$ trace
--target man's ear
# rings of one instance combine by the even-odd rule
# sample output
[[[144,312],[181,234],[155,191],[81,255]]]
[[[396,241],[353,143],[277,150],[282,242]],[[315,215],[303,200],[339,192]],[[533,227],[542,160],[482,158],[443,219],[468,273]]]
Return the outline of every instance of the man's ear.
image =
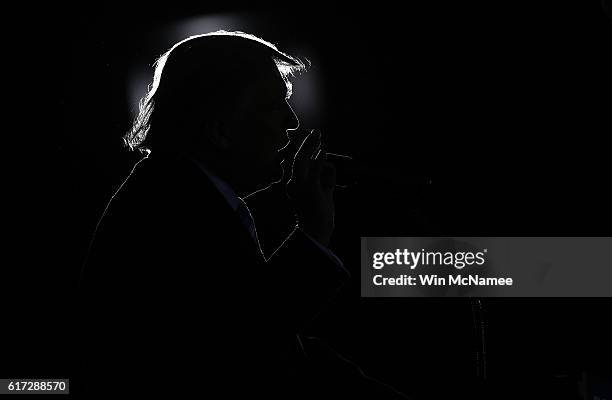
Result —
[[[206,141],[213,145],[216,149],[225,150],[230,147],[230,140],[226,133],[225,127],[221,121],[206,121],[203,125],[203,130]]]

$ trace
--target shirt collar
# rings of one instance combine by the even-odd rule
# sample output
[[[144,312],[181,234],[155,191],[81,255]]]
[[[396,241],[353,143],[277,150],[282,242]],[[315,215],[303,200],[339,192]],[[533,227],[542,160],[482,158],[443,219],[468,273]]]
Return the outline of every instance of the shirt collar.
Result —
[[[219,191],[230,206],[235,212],[238,209],[240,200],[237,196],[233,189],[229,186],[230,185],[208,169],[200,162],[198,160],[192,159],[192,160],[209,178],[218,191]]]

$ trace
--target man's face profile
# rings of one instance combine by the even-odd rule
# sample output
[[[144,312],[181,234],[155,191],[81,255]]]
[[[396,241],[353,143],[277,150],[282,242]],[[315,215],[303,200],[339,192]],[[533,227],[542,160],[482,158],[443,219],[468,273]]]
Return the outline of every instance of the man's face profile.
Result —
[[[288,131],[297,129],[300,124],[297,117],[288,103],[289,77],[306,69],[301,61],[276,49],[273,45],[245,33],[220,31],[209,34],[192,36],[176,44],[156,61],[153,83],[146,96],[141,99],[139,111],[131,129],[123,138],[128,148],[173,156],[183,154],[198,161],[227,182],[238,192],[245,196],[284,178],[281,163],[290,148]]]
[[[276,73],[265,73],[242,90],[238,104],[236,117],[231,119],[226,125],[227,129],[226,134],[230,143],[230,148],[233,160],[243,166],[244,179],[255,185],[269,184],[282,178],[283,170],[280,164],[282,160],[281,154],[278,150],[286,146],[288,142],[287,131],[298,128],[300,122],[287,101],[287,87],[275,66]]]

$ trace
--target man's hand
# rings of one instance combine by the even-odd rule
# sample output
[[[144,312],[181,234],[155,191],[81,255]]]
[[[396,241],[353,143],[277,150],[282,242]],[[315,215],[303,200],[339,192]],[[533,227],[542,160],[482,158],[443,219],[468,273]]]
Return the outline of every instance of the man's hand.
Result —
[[[328,246],[334,229],[334,212],[335,212],[333,195],[336,181],[336,173],[334,165],[326,161],[326,153],[321,150],[321,132],[313,130],[303,141],[294,158],[291,177],[287,185],[287,193],[294,203],[298,217],[298,224],[301,229],[324,246]]]

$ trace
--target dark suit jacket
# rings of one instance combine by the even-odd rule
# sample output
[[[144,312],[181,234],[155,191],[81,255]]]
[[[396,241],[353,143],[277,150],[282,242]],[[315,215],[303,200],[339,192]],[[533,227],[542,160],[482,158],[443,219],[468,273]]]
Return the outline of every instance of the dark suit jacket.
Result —
[[[393,392],[365,377],[356,366],[338,357],[314,340],[298,337],[300,329],[319,312],[349,276],[297,229],[266,262],[238,217],[205,174],[191,162],[183,158],[152,155],[136,166],[132,174],[113,199],[98,228],[82,277],[82,315],[84,319],[82,338],[83,379],[88,393],[173,394],[214,394],[215,398],[317,398],[349,395],[353,392],[368,396],[396,396]]]

